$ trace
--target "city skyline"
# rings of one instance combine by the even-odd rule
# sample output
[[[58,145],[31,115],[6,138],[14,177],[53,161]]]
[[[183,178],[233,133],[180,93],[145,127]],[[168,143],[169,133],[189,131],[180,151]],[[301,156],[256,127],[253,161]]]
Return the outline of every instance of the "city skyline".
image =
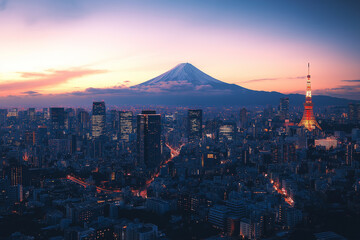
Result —
[[[314,95],[326,95],[359,100],[359,67],[360,58],[357,43],[360,37],[359,28],[359,17],[355,10],[358,3],[343,4],[336,1],[319,2],[306,4],[284,2],[259,4],[234,1],[200,1],[196,3],[185,1],[178,2],[154,1],[150,3],[143,1],[122,2],[112,1],[99,2],[95,1],[4,1],[0,2],[0,24],[5,36],[0,41],[3,54],[0,58],[0,98],[7,102],[16,102],[15,98],[55,98],[61,95],[82,92],[89,88],[112,89],[127,88],[152,78],[183,62],[191,63],[220,80],[254,90],[277,91],[283,93],[304,93],[305,63],[310,61],[312,65],[313,87]]]
[[[42,0],[0,0],[0,240],[31,240],[38,239],[61,240],[283,240],[360,240],[360,198],[360,2],[332,0],[321,1],[257,0]]]

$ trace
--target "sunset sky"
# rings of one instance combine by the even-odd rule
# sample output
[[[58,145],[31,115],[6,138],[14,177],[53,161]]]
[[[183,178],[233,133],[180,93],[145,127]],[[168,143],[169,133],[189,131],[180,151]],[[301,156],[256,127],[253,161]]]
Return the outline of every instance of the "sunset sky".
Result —
[[[254,1],[206,0],[190,1],[130,0],[126,1],[108,0],[0,0],[0,96],[17,95],[58,94],[84,90],[90,87],[99,88],[128,87],[145,81],[157,76],[182,62],[188,62],[217,79],[255,90],[278,91],[284,93],[304,93],[307,70],[307,61],[311,63],[312,86],[314,94],[321,94],[356,99],[360,99],[360,6],[352,1],[334,1],[330,0],[308,1]]]

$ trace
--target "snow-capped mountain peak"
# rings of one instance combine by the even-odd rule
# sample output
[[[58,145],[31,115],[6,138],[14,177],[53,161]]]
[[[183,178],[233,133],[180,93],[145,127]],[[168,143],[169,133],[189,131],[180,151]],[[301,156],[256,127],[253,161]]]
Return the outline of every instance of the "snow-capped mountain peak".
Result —
[[[216,90],[228,90],[242,87],[235,85],[226,83],[218,80],[208,75],[189,63],[181,63],[176,66],[170,70],[148,81],[142,83],[132,87],[139,89],[157,91],[168,91],[172,90],[181,91],[185,91]]]

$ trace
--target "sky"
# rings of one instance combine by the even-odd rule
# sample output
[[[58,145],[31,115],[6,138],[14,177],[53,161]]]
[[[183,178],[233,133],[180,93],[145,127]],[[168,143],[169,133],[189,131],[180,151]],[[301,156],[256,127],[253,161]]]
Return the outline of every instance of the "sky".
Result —
[[[355,1],[340,0],[298,1],[263,0],[253,1],[227,0],[170,1],[160,0],[101,0],[0,0],[0,97],[7,98],[17,96],[52,96],[60,94],[84,91],[89,88],[127,88],[155,77],[183,62],[188,62],[215,78],[228,83],[233,83],[254,90],[277,91],[283,93],[305,93],[307,62],[311,64],[312,85],[313,93],[360,100],[360,4]]]

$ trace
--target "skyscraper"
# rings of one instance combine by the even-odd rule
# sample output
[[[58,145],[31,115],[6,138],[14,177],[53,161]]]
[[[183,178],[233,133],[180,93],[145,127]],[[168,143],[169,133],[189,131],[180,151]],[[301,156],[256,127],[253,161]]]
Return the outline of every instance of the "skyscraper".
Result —
[[[78,110],[78,112],[77,131],[80,136],[84,135],[89,132],[90,128],[90,116],[88,112],[84,110],[80,109],[82,110]]]
[[[282,120],[287,119],[289,119],[289,98],[287,97],[282,97],[284,98],[280,98],[280,117]]]
[[[149,169],[154,169],[160,166],[161,158],[161,115],[156,113],[155,111],[142,111],[142,113],[137,116],[137,149],[138,159],[137,163],[141,166],[145,166]]]
[[[7,111],[8,113],[7,109],[0,109],[0,127],[5,126],[7,117]]]
[[[130,111],[122,111],[124,112],[119,112],[119,124],[120,140],[127,142],[129,141],[129,137],[133,130],[132,123],[133,117],[133,113]]]
[[[36,115],[35,108],[29,108],[27,114],[28,112],[28,119],[31,121],[35,121],[36,119]]]
[[[309,62],[308,64],[308,72],[307,79],[306,96],[306,100],[304,104],[304,111],[303,116],[299,124],[298,125],[303,127],[310,131],[314,130],[316,127],[320,129],[321,131],[321,128],[317,122],[314,115],[313,111],[313,107],[311,91],[310,69],[310,67]]]
[[[359,123],[360,121],[360,104],[358,103],[349,103],[348,106],[348,118],[351,123]]]
[[[248,124],[247,116],[247,112],[246,108],[242,108],[240,111],[240,127],[242,128],[246,128]]]
[[[202,138],[202,110],[198,110],[200,109],[196,110],[188,110],[188,138],[189,142],[193,142],[198,141]]]
[[[43,108],[42,114],[43,120],[48,120],[50,116],[49,113],[49,108]]]
[[[92,136],[95,138],[104,135],[105,131],[106,117],[106,113],[105,102],[101,101],[103,102],[93,102],[92,119]]]
[[[109,125],[112,131],[118,131],[119,127],[119,115],[117,110],[110,110],[110,123]]]
[[[65,113],[64,108],[57,107],[53,107],[51,108],[50,109],[50,115],[51,131],[52,135],[56,137],[57,138],[61,138],[63,132],[65,128]]]
[[[220,142],[227,141],[233,141],[235,137],[236,128],[236,124],[233,122],[225,122],[220,126],[219,131],[219,140]]]

